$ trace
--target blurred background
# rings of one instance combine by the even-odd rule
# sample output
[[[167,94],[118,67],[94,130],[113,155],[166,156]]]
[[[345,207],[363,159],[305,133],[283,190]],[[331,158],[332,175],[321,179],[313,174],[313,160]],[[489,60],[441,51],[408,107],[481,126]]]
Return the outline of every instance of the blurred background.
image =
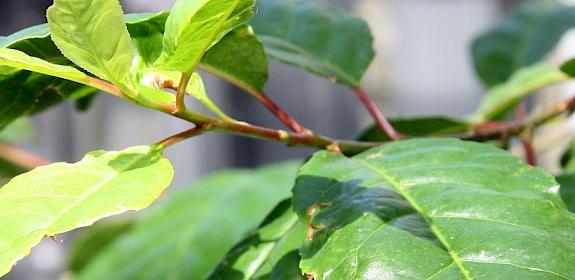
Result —
[[[474,74],[468,48],[473,38],[497,22],[508,8],[520,1],[474,0],[326,0],[368,20],[376,40],[377,57],[365,78],[365,86],[387,114],[393,116],[447,115],[460,118],[474,111],[484,91]],[[88,112],[78,113],[71,103],[62,104],[33,118],[37,135],[35,143],[25,144],[26,148],[51,161],[77,161],[88,151],[100,149],[115,150],[135,145],[153,143],[175,133],[190,128],[190,124],[140,108],[102,93]],[[301,70],[271,62],[270,67],[270,80],[266,89],[268,94],[305,126],[326,135],[342,138],[354,137],[370,124],[370,120],[349,90],[308,74]],[[167,153],[177,170],[173,188],[184,186],[205,174],[227,167],[251,167],[287,159],[302,158],[310,154],[312,150],[288,148],[277,144],[217,134],[209,134],[177,145]],[[206,74],[204,78],[209,92],[220,106],[234,118],[270,127],[281,127],[274,117],[246,94],[237,89]],[[66,267],[66,243],[60,244],[46,239],[31,255],[17,265],[11,274],[2,279],[56,279]],[[52,0],[0,0],[0,35],[5,36],[24,28],[45,22],[45,11]],[[126,13],[168,10],[174,2],[170,0],[122,1]]]

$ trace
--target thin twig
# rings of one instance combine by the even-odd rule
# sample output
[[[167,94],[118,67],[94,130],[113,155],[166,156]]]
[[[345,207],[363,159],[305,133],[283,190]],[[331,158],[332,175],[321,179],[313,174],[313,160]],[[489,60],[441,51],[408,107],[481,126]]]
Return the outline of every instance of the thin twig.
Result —
[[[534,167],[537,163],[537,157],[533,142],[533,129],[525,129],[519,136],[521,142],[524,150],[526,162]],[[515,115],[516,121],[521,122],[525,121],[527,115],[525,103],[521,102],[515,109]]]
[[[370,114],[379,127],[383,130],[390,139],[395,140],[399,140],[403,138],[392,126],[378,107],[374,100],[367,93],[362,87],[355,87],[354,91],[356,95]]]
[[[492,123],[480,124],[475,127],[474,132],[466,135],[461,135],[457,138],[462,138],[463,140],[482,141],[498,139],[505,137],[516,136],[528,129],[532,129],[538,127],[559,116],[575,108],[575,96],[573,98],[566,100],[543,112],[530,117],[521,122],[511,121],[497,123],[497,126]]]
[[[198,136],[204,133],[208,130],[209,130],[209,126],[205,125],[200,125],[193,128],[177,134],[169,137],[157,143],[156,144],[156,145],[161,146],[165,148],[172,146],[178,143],[193,137]]]
[[[259,102],[278,118],[278,120],[291,130],[297,133],[310,131],[300,124],[268,96],[265,93],[237,80],[231,79],[227,76],[211,68],[204,65],[200,65],[201,69],[218,77],[225,80],[246,92],[247,93]]]
[[[292,117],[287,113],[283,109],[264,93],[262,92],[254,95],[254,97],[257,100],[263,105],[272,113],[284,124],[294,132],[299,133],[303,132],[307,130],[301,125]]]
[[[51,162],[36,155],[32,154],[17,147],[16,146],[4,143],[0,143],[0,158],[17,166],[27,170],[31,170],[40,166],[51,164]]]

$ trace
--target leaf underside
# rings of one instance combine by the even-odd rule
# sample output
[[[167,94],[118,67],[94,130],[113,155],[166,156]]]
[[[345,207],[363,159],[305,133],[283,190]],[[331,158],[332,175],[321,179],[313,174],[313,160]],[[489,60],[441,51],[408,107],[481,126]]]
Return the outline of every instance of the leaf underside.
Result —
[[[553,177],[536,168],[530,167],[508,153],[487,145],[456,140],[435,139],[431,140],[411,140],[388,144],[349,158],[324,152],[317,153],[300,171],[294,191],[295,210],[308,227],[306,243],[302,250],[301,270],[317,279],[498,279],[503,275],[513,275],[514,279],[570,279],[575,277],[575,216],[568,212],[558,193],[559,188]]]
[[[42,238],[69,231],[76,228],[87,226],[102,218],[132,210],[143,209],[152,203],[170,183],[173,177],[173,169],[168,160],[162,157],[160,148],[148,146],[137,146],[118,152],[98,151],[89,153],[79,162],[74,164],[58,163],[38,168],[16,177],[0,189],[0,252],[0,275],[6,274],[14,263],[29,253],[31,248],[40,242]]]

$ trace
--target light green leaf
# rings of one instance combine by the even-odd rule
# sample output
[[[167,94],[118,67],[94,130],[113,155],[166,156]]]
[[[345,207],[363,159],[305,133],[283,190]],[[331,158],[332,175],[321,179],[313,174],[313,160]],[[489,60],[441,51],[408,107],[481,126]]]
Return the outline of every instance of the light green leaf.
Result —
[[[163,52],[154,66],[164,70],[172,70],[184,73],[190,73],[195,69],[207,50],[214,45],[224,36],[230,31],[252,16],[252,8],[255,2],[254,0],[178,0],[174,6],[166,22],[165,35],[163,41]]]
[[[115,84],[120,87],[124,87],[130,83],[129,75],[134,53],[128,31],[124,21],[124,16],[118,0],[55,0],[53,5],[48,9],[47,14],[52,39],[65,56],[79,66],[99,77]]]
[[[258,36],[264,44],[267,54],[280,62],[303,68],[311,72],[334,80],[339,83],[354,87],[359,85],[364,74],[374,57],[373,40],[368,25],[362,19],[351,16],[346,12],[329,4],[322,4],[308,0],[260,0],[257,5],[258,12],[250,22]]]
[[[555,0],[529,0],[521,4],[506,18],[499,24],[475,40],[472,47],[472,53],[476,71],[481,80],[489,87],[502,83],[508,80],[515,71],[521,68],[541,61],[555,46],[564,33],[575,25],[573,18],[575,8],[568,8]]]
[[[564,82],[570,79],[568,75],[556,68],[546,64],[537,64],[525,68],[517,72],[506,82],[491,89],[484,98],[476,112],[470,117],[472,122],[478,123],[490,120],[504,118],[522,99],[530,94],[547,86]]]
[[[305,237],[305,228],[299,221],[297,216],[292,210],[291,200],[286,200],[276,207],[266,219],[255,234],[247,238],[235,246],[227,255],[224,260],[211,274],[208,279],[213,280],[220,279],[224,280],[247,279],[304,279],[298,264],[300,260],[299,253],[299,249]]]
[[[277,203],[289,197],[298,165],[294,163],[287,163],[255,170],[233,170],[215,174],[171,195],[169,199],[153,208],[135,224],[134,229],[121,237],[105,250],[78,275],[78,280],[95,279],[113,279],[117,280],[128,279],[204,279],[232,247],[260,224],[268,212],[274,208]]]
[[[526,165],[521,160],[506,152],[484,144],[446,139],[426,139],[396,142],[377,147],[351,158],[324,152],[317,153],[301,170],[294,189],[294,204],[296,212],[305,223],[308,231],[306,243],[302,249],[301,269],[316,280],[333,279],[498,279],[575,279],[575,215],[569,213],[559,195],[559,187],[554,178],[540,169]]]
[[[132,210],[140,210],[150,205],[170,183],[173,177],[173,169],[168,160],[163,158],[161,149],[151,146],[137,146],[118,152],[95,151],[90,153],[79,162],[74,164],[58,163],[38,168],[14,178],[6,185],[0,189],[0,248],[0,275],[6,274],[14,263],[25,256],[46,236],[51,236],[89,225],[100,219]]]
[[[390,119],[391,125],[401,134],[412,138],[417,137],[427,137],[450,136],[459,134],[463,134],[472,130],[472,125],[463,121],[441,116],[434,116],[430,117],[424,117],[400,119]],[[389,142],[391,140],[387,134],[383,132],[379,126],[375,125],[366,130],[358,139],[362,141],[381,142]]]
[[[0,66],[7,66],[39,73],[51,76],[57,77],[84,84],[88,83],[88,76],[75,68],[70,66],[65,66],[51,63],[39,58],[32,57],[23,52],[16,50],[3,48],[5,49],[0,49]]]

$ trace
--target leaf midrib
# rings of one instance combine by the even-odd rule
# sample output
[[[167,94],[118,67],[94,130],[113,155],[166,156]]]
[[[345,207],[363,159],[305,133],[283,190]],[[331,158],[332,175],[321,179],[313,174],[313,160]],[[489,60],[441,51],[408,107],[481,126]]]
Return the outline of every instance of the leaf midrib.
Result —
[[[464,265],[461,259],[453,250],[449,242],[440,229],[433,224],[429,217],[425,215],[418,203],[416,203],[415,199],[408,194],[407,192],[403,191],[402,184],[389,175],[383,171],[362,160],[355,158],[348,158],[352,161],[372,171],[376,174],[380,176],[388,182],[394,190],[404,198],[416,211],[423,218],[430,228],[431,231],[443,245],[444,245],[453,261],[458,267],[462,273],[466,280],[471,280],[472,278],[470,272]]]

